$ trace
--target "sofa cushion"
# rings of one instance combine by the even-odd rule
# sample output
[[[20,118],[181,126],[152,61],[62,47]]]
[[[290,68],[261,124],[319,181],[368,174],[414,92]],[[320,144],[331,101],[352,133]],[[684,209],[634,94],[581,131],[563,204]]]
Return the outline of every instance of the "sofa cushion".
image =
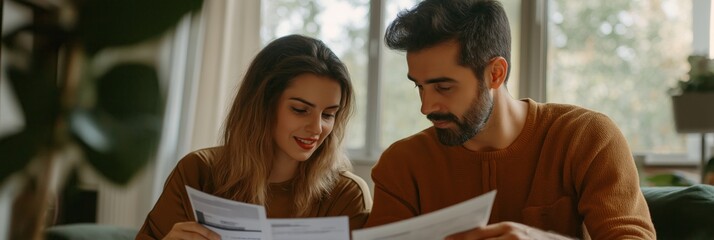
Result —
[[[714,186],[699,184],[687,187],[642,187],[642,191],[647,201],[658,239],[714,239]]]
[[[128,240],[135,239],[135,238],[139,230],[134,229],[108,225],[104,225],[89,223],[84,223],[80,224],[72,224],[55,226],[48,228],[45,232],[45,238],[48,240],[95,240],[99,239],[108,240]]]

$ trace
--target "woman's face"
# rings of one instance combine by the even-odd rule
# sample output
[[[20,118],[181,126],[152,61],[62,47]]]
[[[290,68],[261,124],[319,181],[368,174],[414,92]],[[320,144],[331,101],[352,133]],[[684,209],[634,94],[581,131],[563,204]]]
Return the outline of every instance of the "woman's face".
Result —
[[[301,161],[306,161],[331,133],[335,122],[335,115],[338,111],[341,98],[341,87],[337,81],[327,77],[307,73],[296,76],[282,94],[278,102],[277,115],[277,124],[274,132],[274,136],[277,147],[277,158],[282,160]]]

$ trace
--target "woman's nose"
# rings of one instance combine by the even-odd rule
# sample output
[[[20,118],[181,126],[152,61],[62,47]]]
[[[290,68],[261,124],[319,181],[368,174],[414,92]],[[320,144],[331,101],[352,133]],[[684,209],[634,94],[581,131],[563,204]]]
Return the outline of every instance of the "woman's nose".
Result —
[[[322,132],[322,123],[321,114],[317,114],[317,117],[311,117],[305,128],[308,133],[318,135]]]

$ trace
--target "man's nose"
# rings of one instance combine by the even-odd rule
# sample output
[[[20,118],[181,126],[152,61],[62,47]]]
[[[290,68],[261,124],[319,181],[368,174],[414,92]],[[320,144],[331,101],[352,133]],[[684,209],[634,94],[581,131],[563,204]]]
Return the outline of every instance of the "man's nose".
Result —
[[[434,94],[430,94],[425,91],[420,95],[421,103],[421,113],[425,115],[436,112],[442,112],[443,105],[440,102],[437,96],[434,96]]]

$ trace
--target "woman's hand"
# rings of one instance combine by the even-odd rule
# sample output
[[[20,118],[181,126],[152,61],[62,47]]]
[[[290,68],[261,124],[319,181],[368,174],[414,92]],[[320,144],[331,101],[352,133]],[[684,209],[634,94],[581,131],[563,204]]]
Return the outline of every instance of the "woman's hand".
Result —
[[[174,224],[170,232],[162,239],[169,240],[219,240],[221,239],[219,235],[200,224],[196,222],[191,221],[189,222],[181,222]]]
[[[542,230],[518,223],[512,222],[501,222],[466,231],[452,235],[446,238],[448,240],[466,240],[489,239],[511,239],[515,240],[530,239],[569,239],[569,238],[549,232],[542,231]]]

